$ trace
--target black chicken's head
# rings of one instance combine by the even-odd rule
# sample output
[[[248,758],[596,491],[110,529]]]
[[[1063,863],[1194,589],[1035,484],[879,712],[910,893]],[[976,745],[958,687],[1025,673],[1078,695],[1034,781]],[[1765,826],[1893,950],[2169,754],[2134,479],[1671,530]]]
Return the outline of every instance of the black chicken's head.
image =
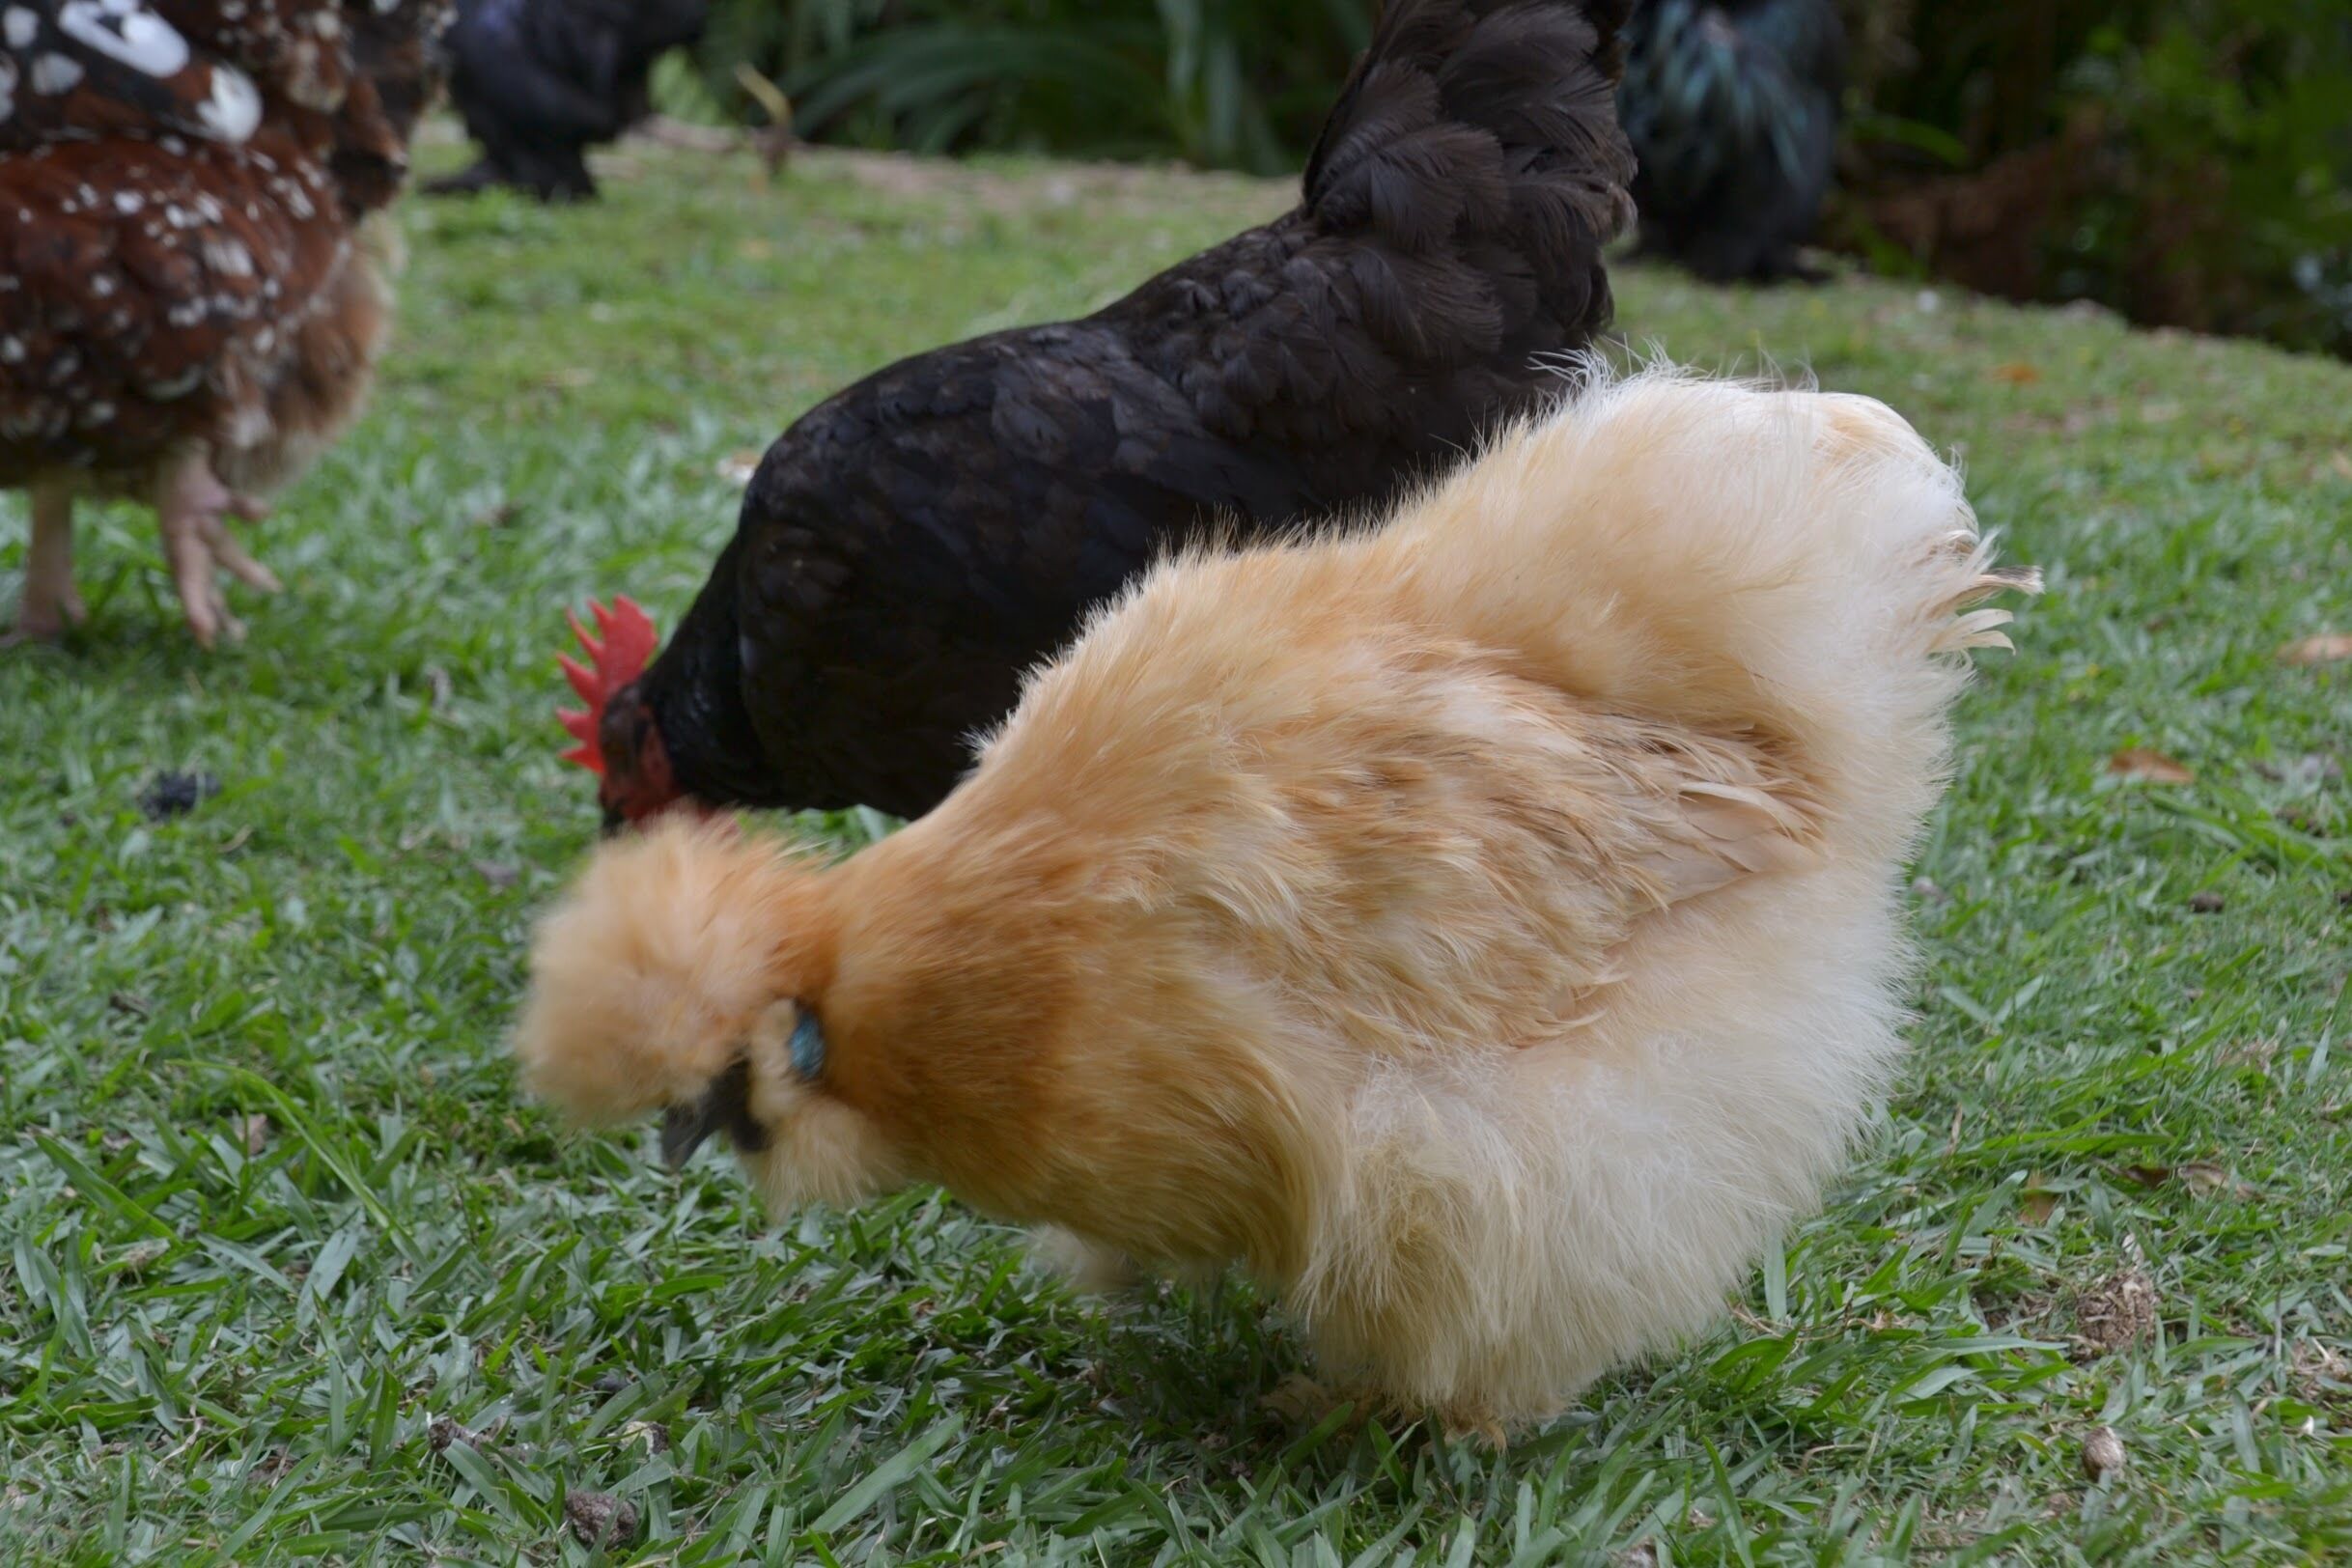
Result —
[[[684,800],[656,716],[634,683],[614,695],[600,719],[595,742],[602,763],[599,797],[606,835],[667,811]]]
[[[600,602],[590,603],[597,630],[591,632],[573,616],[571,625],[589,662],[559,655],[559,664],[586,708],[557,711],[559,719],[576,743],[563,758],[600,775],[599,798],[607,835],[627,825],[643,822],[685,802],[643,677],[659,638],[650,619],[630,599],[620,596],[609,609]]]

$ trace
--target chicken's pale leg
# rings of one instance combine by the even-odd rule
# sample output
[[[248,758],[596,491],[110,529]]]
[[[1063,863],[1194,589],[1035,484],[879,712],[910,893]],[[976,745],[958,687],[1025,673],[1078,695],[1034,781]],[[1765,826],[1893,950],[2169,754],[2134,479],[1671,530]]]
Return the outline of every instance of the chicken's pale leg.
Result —
[[[231,538],[225,519],[232,515],[250,520],[265,515],[266,508],[234,493],[215,476],[202,455],[182,459],[164,479],[156,503],[166,554],[191,632],[201,646],[210,649],[221,632],[240,638],[244,628],[230,612],[216,574],[224,569],[243,583],[269,593],[280,590],[280,581]]]
[[[34,640],[55,640],[70,626],[81,625],[88,612],[73,584],[71,557],[72,493],[61,486],[40,486],[31,491],[31,530],[19,615],[15,626],[0,641],[9,644]]]

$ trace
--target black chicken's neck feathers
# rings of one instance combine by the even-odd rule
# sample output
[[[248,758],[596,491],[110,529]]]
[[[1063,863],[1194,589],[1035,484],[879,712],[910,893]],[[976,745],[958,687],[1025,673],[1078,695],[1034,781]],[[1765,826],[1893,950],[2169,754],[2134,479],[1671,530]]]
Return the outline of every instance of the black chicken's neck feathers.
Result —
[[[678,784],[707,803],[763,807],[794,804],[774,794],[774,774],[743,701],[737,564],[742,552],[741,533],[722,552],[691,608],[641,677],[637,696],[650,709]]]

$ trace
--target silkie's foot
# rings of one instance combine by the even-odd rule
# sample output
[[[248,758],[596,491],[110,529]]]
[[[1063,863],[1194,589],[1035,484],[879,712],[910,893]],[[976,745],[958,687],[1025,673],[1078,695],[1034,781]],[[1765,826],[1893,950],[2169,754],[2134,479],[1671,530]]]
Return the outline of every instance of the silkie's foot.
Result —
[[[1472,1439],[1482,1442],[1494,1452],[1502,1454],[1508,1447],[1508,1435],[1500,1423],[1489,1413],[1479,1412],[1451,1411],[1440,1413],[1440,1424],[1447,1441],[1456,1442]]]
[[[1328,1386],[1307,1375],[1295,1373],[1260,1399],[1260,1406],[1289,1424],[1305,1430],[1318,1426],[1336,1413],[1346,1411],[1343,1428],[1352,1430],[1370,1417],[1377,1402],[1360,1390],[1349,1390]]]
[[[1307,1430],[1316,1427],[1339,1411],[1347,1413],[1340,1429],[1351,1431],[1379,1414],[1409,1416],[1414,1413],[1400,1409],[1369,1387],[1332,1387],[1303,1374],[1293,1374],[1259,1401],[1262,1407],[1293,1426]],[[1489,1411],[1450,1407],[1428,1413],[1448,1442],[1476,1439],[1499,1454],[1508,1447],[1507,1432]]]
[[[1141,1273],[1126,1255],[1098,1246],[1057,1226],[1046,1226],[1031,1233],[1030,1253],[1039,1263],[1063,1276],[1074,1290],[1083,1295],[1111,1296],[1140,1283]]]

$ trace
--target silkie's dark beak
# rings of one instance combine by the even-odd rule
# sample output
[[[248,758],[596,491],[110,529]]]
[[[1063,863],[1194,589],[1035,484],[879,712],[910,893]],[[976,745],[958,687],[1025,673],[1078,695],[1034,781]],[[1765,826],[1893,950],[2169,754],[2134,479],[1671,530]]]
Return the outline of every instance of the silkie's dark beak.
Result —
[[[748,1103],[749,1070],[747,1062],[739,1059],[711,1083],[701,1098],[689,1106],[673,1106],[664,1112],[661,1133],[661,1151],[664,1162],[673,1171],[680,1168],[714,1133],[723,1133],[739,1151],[756,1153],[768,1148],[768,1132],[753,1119]]]
[[[679,1170],[719,1124],[720,1115],[713,1105],[713,1095],[707,1095],[693,1106],[673,1106],[664,1112],[661,1131],[661,1150],[664,1162],[673,1171]]]

